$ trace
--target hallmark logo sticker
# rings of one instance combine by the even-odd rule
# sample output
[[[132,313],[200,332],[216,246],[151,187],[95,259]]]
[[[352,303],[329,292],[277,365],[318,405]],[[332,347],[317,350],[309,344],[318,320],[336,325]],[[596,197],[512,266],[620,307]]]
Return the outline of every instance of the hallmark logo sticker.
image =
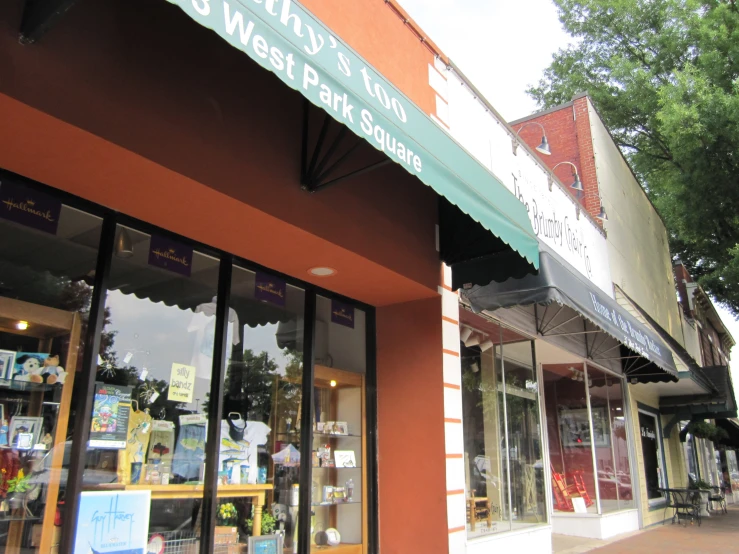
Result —
[[[285,281],[275,276],[260,272],[256,272],[255,279],[255,299],[272,303],[279,306],[284,307],[286,300],[286,285]]]
[[[0,218],[55,235],[57,231],[62,203],[53,197],[7,181],[1,181],[0,186]]]
[[[185,276],[189,278],[191,274],[193,255],[193,248],[164,237],[156,235],[151,235],[149,257],[148,261],[149,265],[159,267]]]
[[[342,325],[353,329],[355,321],[355,311],[354,307],[337,300],[332,300],[331,309],[331,322]]]

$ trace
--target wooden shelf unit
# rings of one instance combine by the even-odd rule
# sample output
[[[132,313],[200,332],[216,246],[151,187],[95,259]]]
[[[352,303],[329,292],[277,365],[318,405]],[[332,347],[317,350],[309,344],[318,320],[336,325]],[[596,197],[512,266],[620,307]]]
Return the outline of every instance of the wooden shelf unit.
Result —
[[[62,364],[67,373],[64,385],[52,385],[61,389],[57,419],[52,435],[53,439],[53,447],[45,505],[42,519],[42,533],[38,550],[39,554],[49,554],[53,548],[54,523],[61,482],[63,458],[75,376],[80,343],[81,323],[79,314],[4,297],[0,297],[0,332],[9,333],[38,339],[38,352],[50,353],[53,338],[69,336],[68,352]],[[35,385],[31,383],[11,383],[7,388],[16,391],[28,392],[29,396],[28,417],[36,417],[40,415],[43,407],[43,393],[50,389],[48,385]],[[25,520],[10,522],[5,554],[20,554]],[[18,321],[28,321],[28,328],[24,330],[17,330],[14,325]]]

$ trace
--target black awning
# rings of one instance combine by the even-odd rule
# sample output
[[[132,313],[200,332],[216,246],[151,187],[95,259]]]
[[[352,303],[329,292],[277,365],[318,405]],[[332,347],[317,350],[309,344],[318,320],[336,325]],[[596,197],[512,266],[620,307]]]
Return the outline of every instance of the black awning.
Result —
[[[443,197],[439,197],[439,241],[440,259],[451,268],[452,278],[452,290],[457,290],[467,284],[486,285],[494,281],[501,282],[511,278],[520,278],[526,275],[536,273],[536,269],[499,237],[491,233],[481,225]]]
[[[660,412],[664,414],[674,414],[673,420],[686,420],[728,418],[737,417],[737,406],[728,366],[713,366],[700,368],[701,371],[711,383],[716,392],[711,394],[664,397],[660,398]]]
[[[540,253],[540,268],[538,274],[509,279],[503,282],[493,282],[486,286],[472,286],[463,292],[474,311],[488,311],[520,305],[540,304],[545,305],[553,303],[569,306],[600,329],[620,342],[627,348],[628,358],[641,357],[640,363],[630,363],[624,369],[625,374],[640,381],[678,381],[678,374],[671,352],[662,339],[637,320],[614,300],[588,282],[555,254],[543,247]]]
[[[722,440],[720,444],[730,449],[739,449],[739,424],[730,419],[720,418],[716,420],[716,425],[726,431],[728,438]]]

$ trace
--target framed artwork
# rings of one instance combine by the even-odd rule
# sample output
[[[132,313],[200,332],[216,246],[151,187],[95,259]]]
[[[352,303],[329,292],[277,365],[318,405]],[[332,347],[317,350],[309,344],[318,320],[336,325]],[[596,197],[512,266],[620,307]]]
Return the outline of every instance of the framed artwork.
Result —
[[[0,350],[0,379],[4,379],[11,380],[15,363],[16,352],[12,351],[4,350]]]
[[[48,353],[38,353],[18,352],[15,358],[12,375],[12,379],[18,381],[25,381],[29,382],[42,383],[43,379],[42,375],[44,370],[44,364],[49,355]]]
[[[347,451],[337,450],[334,452],[335,466],[341,468],[352,468],[356,467],[356,462],[355,455],[354,451]]]
[[[248,552],[251,554],[282,554],[283,550],[282,537],[281,535],[265,535],[263,536],[249,537],[248,542]]]
[[[11,447],[23,450],[29,450],[38,442],[41,432],[43,424],[43,417],[28,417],[16,416],[11,419],[9,430],[9,444]]]
[[[561,409],[559,415],[559,420],[562,447],[589,447],[591,443],[590,429],[587,408],[582,408],[578,409]],[[605,407],[592,407],[593,423],[594,443],[596,447],[609,447],[610,441],[608,418]]]
[[[338,421],[334,423],[334,434],[341,435],[348,435],[348,426],[347,422],[340,422]]]

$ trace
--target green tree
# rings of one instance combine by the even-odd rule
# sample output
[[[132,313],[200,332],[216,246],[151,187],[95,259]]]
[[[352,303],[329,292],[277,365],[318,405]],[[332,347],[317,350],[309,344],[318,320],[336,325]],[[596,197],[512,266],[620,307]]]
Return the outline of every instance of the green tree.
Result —
[[[563,27],[576,39],[569,47],[558,52],[539,83],[527,91],[544,109],[568,101],[577,93],[587,92],[663,218],[670,234],[671,251],[713,296],[739,316],[739,8],[734,0],[555,0]]]

